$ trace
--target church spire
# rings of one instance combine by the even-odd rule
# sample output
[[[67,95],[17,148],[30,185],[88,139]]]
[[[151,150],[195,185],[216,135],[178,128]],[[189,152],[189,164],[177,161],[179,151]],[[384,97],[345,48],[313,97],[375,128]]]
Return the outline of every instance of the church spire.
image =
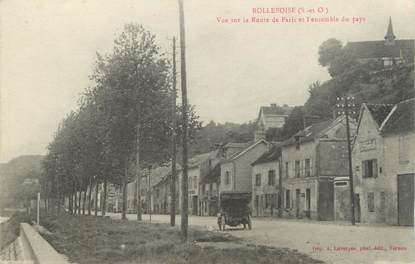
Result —
[[[387,30],[387,32],[384,38],[385,40],[385,44],[388,45],[393,45],[396,37],[395,36],[393,32],[393,29],[391,17],[389,17],[389,22]]]

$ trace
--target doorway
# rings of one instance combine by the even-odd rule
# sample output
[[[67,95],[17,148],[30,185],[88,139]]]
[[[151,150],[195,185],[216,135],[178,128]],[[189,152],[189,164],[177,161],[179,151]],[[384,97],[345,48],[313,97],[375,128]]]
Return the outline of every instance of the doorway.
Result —
[[[410,226],[414,226],[414,174],[402,174],[397,176],[398,184],[398,221],[399,225]]]
[[[300,189],[296,189],[296,217],[298,218],[302,217],[300,215],[300,207],[301,191]]]
[[[311,212],[310,214],[311,206],[311,191],[308,187],[306,190],[306,216],[307,218],[311,218]]]

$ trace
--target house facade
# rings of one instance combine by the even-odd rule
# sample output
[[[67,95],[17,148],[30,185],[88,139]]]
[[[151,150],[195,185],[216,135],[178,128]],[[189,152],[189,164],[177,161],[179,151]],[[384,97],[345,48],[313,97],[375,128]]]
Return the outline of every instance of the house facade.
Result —
[[[205,216],[215,216],[218,212],[218,192],[220,176],[220,165],[218,162],[208,173],[201,178],[200,185],[200,194],[199,199],[200,215]]]
[[[347,144],[345,121],[344,117],[340,117],[335,120],[330,120],[317,123],[310,126],[299,132],[282,144],[282,156],[283,198],[284,216],[288,217],[305,218],[320,220],[346,220],[349,216],[350,200],[347,195],[348,185],[348,167]],[[350,124],[352,135],[355,129],[355,123],[351,122]]]
[[[279,179],[280,173],[279,166],[279,162],[281,155],[281,148],[278,146],[274,146],[262,155],[252,164],[252,212],[253,216],[272,216],[277,214],[277,211],[282,202],[278,200],[279,189]]]
[[[395,225],[413,225],[414,186],[415,158],[415,118],[414,114],[415,106],[415,100],[411,99],[395,105],[385,105],[363,104],[360,113],[357,134],[353,149],[353,160],[354,168],[356,215],[358,221],[369,223],[385,223]]]
[[[254,142],[262,139],[266,139],[266,134],[269,129],[276,128],[282,128],[292,109],[292,108],[286,105],[282,106],[278,106],[277,104],[272,104],[269,106],[264,106],[260,107],[260,109],[256,123],[256,126],[254,134]]]
[[[243,150],[237,153],[225,160],[221,162],[221,167],[220,182],[219,193],[226,191],[237,191],[252,192],[252,169],[251,164],[258,159],[261,155],[267,151],[269,147],[269,143],[264,140],[260,140],[253,143]]]

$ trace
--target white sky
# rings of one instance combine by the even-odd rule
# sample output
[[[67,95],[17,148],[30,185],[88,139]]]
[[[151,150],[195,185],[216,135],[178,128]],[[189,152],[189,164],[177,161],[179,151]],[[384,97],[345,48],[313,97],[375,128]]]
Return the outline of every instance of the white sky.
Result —
[[[308,96],[308,86],[312,81],[328,79],[327,70],[318,65],[317,47],[325,40],[332,37],[344,41],[374,40],[383,39],[386,29],[388,17],[392,16],[395,34],[399,38],[414,38],[414,2],[410,0],[360,0],[334,1],[240,0],[222,1],[184,0],[185,7],[188,81],[189,98],[203,121],[232,122],[246,122],[256,117],[259,106],[273,103],[295,105],[303,104]],[[170,54],[170,39],[178,33],[178,9],[176,0],[120,0],[116,1],[92,0],[0,0],[0,86],[1,90],[0,163],[22,154],[44,154],[48,143],[62,118],[74,108],[80,93],[89,85],[88,75],[91,73],[96,51],[103,53],[111,50],[115,34],[120,31],[125,23],[138,22],[157,35],[159,44]],[[309,8],[322,6],[329,8],[329,16],[365,17],[367,22],[359,25],[351,24],[218,24],[216,17],[252,17],[252,7],[303,7]],[[280,16],[276,14],[266,17]]]

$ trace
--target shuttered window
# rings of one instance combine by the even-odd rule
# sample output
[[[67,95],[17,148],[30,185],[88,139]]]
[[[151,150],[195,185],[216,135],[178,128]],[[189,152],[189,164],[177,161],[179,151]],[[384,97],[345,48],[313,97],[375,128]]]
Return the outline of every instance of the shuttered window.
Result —
[[[373,160],[366,160],[362,161],[362,174],[363,178],[376,178],[378,175],[377,160],[375,159],[371,159]]]

